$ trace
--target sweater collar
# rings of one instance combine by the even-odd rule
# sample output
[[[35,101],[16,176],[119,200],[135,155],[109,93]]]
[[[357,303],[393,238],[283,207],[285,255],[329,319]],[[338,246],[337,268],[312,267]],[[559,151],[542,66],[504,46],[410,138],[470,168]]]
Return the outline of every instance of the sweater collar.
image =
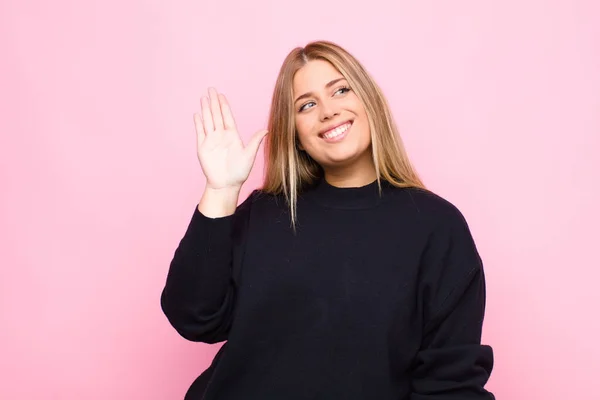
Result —
[[[354,209],[369,208],[377,206],[381,200],[377,180],[363,186],[357,187],[337,187],[332,185],[323,177],[306,193],[304,197],[310,200],[317,202],[323,206],[330,208],[347,209]],[[387,186],[387,181],[381,179],[382,190]]]

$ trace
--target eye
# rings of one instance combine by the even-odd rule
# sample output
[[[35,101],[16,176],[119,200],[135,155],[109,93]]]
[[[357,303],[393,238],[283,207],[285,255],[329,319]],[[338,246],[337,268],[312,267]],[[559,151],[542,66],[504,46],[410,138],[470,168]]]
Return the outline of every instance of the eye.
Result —
[[[311,101],[311,102],[306,103],[301,106],[298,111],[301,112],[307,109],[307,106],[311,104],[313,104],[315,103]]]
[[[339,94],[337,93],[344,94],[350,91],[351,89],[348,87],[345,86],[340,88],[333,94]]]
[[[348,86],[344,86],[339,88],[334,92],[334,95],[342,95],[350,91],[351,90]],[[315,102],[311,101],[302,105],[298,110],[299,113],[308,109],[315,105]],[[307,107],[310,106],[312,106],[311,107]]]

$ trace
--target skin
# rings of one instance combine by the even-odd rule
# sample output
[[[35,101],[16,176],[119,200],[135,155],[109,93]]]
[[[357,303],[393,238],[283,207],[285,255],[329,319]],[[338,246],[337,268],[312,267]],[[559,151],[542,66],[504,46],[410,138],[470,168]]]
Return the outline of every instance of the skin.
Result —
[[[375,181],[376,175],[371,153],[371,139],[366,112],[362,104],[341,74],[329,62],[314,59],[295,73],[293,84],[296,128],[301,149],[306,152],[324,168],[326,182],[337,187],[360,187]],[[213,218],[234,214],[242,185],[247,178],[254,163],[259,146],[268,132],[264,130],[257,131],[245,145],[242,141],[226,97],[214,88],[209,88],[208,95],[201,98],[201,112],[193,114],[196,130],[198,160],[206,179],[205,189],[197,209],[206,216]],[[327,143],[320,133],[348,121],[353,121],[345,139],[335,143]]]
[[[300,149],[306,152],[323,167],[326,181],[336,187],[358,187],[366,185],[374,181],[376,177],[371,148],[371,136],[366,112],[362,103],[339,71],[328,62],[323,60],[311,60],[295,74],[293,82],[295,121]],[[352,120],[352,125],[343,140],[333,143],[329,143],[323,139],[321,132],[347,122]],[[330,85],[334,81],[338,81]]]
[[[263,139],[268,132],[264,130],[257,131],[245,145],[241,139],[231,109],[225,96],[217,92],[216,88],[209,88],[209,96],[201,97],[201,113],[194,113],[198,159],[206,179],[206,186],[198,206],[198,210],[207,217],[214,218],[232,215],[236,209],[241,187],[248,177],[255,160],[258,149]]]

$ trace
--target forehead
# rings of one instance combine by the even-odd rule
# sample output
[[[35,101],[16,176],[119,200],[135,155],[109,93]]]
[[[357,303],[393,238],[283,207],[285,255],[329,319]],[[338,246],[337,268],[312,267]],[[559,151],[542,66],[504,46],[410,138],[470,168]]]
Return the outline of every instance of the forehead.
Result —
[[[296,72],[293,81],[293,88],[294,94],[302,94],[306,92],[317,91],[323,89],[327,83],[335,79],[343,77],[343,75],[331,64],[327,61],[323,60],[311,60]]]

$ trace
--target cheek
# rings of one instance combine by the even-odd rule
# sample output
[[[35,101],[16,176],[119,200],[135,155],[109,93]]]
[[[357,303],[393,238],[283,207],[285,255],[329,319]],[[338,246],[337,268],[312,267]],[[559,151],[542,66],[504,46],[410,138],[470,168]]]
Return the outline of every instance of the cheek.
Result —
[[[361,116],[360,123],[360,124],[356,127],[358,131],[358,141],[363,144],[367,145],[371,143],[371,134],[369,125],[368,120],[366,115],[363,116],[365,117]]]
[[[305,140],[310,136],[312,131],[311,129],[312,125],[311,126],[310,122],[303,118],[296,118],[295,125],[296,123],[296,129],[298,136],[301,141]]]
[[[358,118],[359,116],[361,131],[363,131],[367,136],[368,134],[370,138],[370,131],[368,117],[366,111],[360,102],[359,101],[356,108],[355,108]]]
[[[358,98],[359,97],[355,97],[353,100],[354,104],[353,103],[353,108],[355,111],[361,118],[366,120],[367,116],[366,110],[361,102]]]

